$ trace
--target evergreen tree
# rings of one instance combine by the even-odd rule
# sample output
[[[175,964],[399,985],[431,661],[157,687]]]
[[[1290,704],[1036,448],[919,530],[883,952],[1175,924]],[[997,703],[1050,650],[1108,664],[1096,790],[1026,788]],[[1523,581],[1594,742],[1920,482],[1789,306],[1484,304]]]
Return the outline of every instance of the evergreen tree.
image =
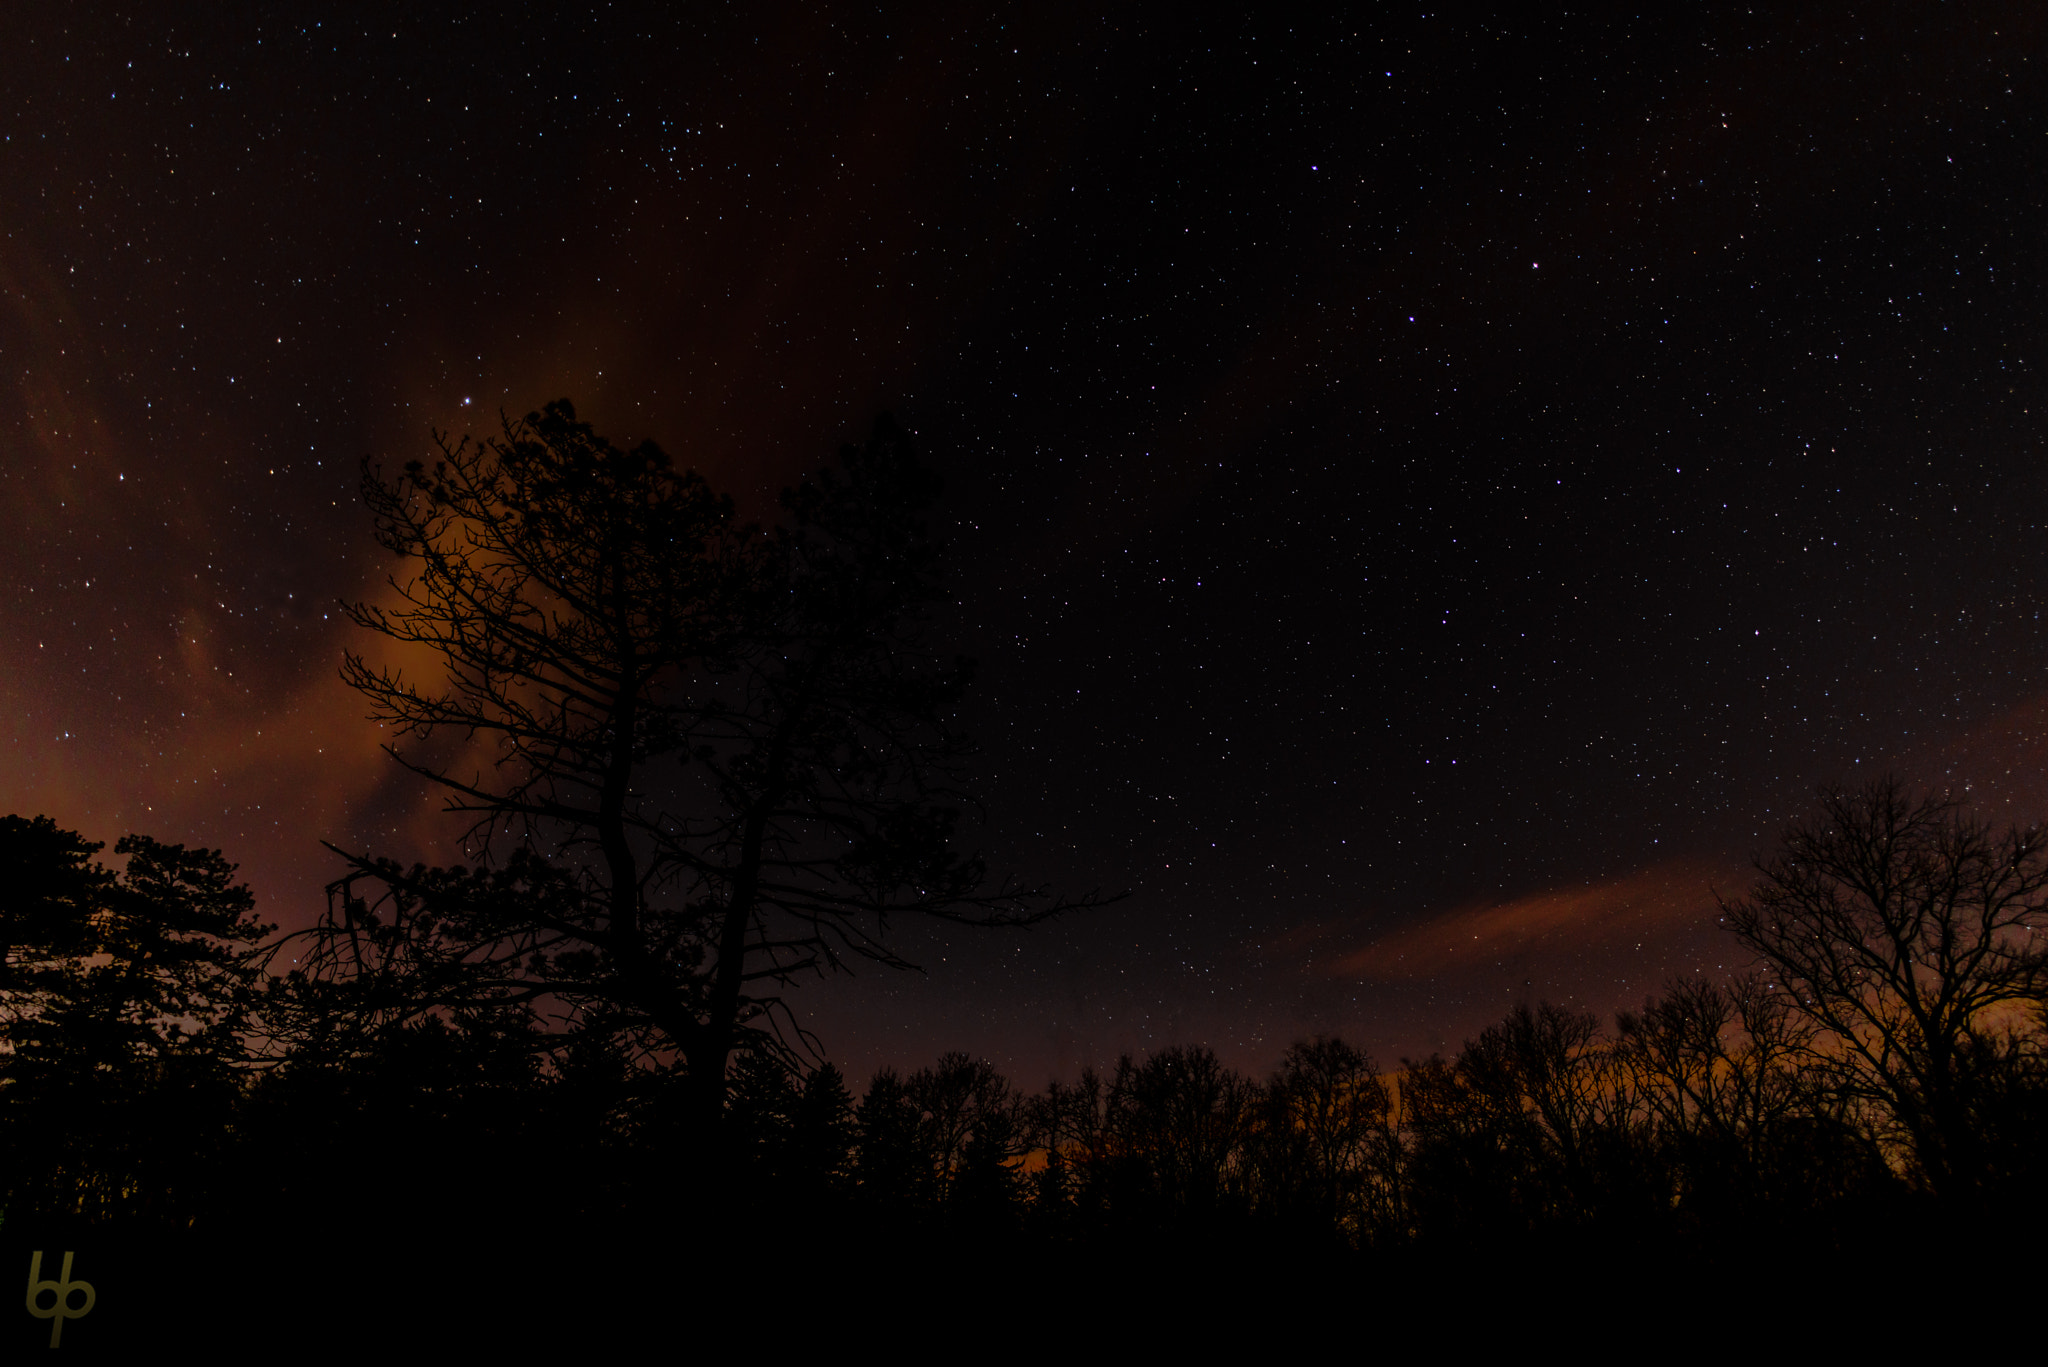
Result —
[[[251,1015],[258,1003],[267,926],[256,920],[249,891],[233,881],[234,868],[216,851],[190,850],[132,834],[116,843],[126,871],[117,875],[91,861],[102,847],[56,827],[49,817],[0,819],[0,1043],[0,1127],[5,1130],[7,1209],[103,1218],[126,1213],[168,1215],[200,1205],[205,1187],[221,1175],[232,1112],[249,1054]]]

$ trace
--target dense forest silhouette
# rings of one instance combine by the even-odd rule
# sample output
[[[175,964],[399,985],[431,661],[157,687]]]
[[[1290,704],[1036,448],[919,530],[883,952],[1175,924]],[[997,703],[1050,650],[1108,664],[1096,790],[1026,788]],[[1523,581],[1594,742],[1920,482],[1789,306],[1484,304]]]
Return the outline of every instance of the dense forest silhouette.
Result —
[[[766,1042],[735,1053],[709,1130],[679,1065],[648,1062],[625,1037],[584,1034],[562,1048],[538,1024],[454,1010],[368,1025],[318,984],[262,971],[270,940],[221,856],[128,839],[119,872],[94,863],[97,847],[43,819],[0,821],[8,941],[0,1087],[0,1235],[101,1251],[178,1244],[290,1254],[291,1278],[260,1295],[314,1302],[394,1257],[440,1289],[408,1313],[488,1312],[493,1324],[536,1323],[531,1297],[604,1302],[608,1324],[673,1301],[677,1279],[727,1295],[768,1294],[745,1268],[822,1259],[827,1293],[913,1278],[966,1306],[995,1269],[1051,1265],[1128,1282],[1140,1272],[1332,1277],[1513,1259],[1648,1257],[1659,1267],[1717,1265],[1774,1242],[1853,1269],[1879,1249],[1994,1248],[2037,1225],[2048,1090],[2036,910],[2048,873],[2038,834],[1990,831],[1953,805],[1884,785],[1830,796],[1726,913],[1760,968],[1727,981],[1687,977],[1610,1021],[1555,1003],[1517,1006],[1454,1053],[1387,1066],[1333,1035],[1295,1042],[1263,1079],[1234,1071],[1203,1045],[1176,1046],[1027,1092],[986,1061],[951,1052],[909,1073],[883,1068],[856,1091],[830,1062],[797,1063]],[[332,1332],[388,1324],[382,1302]]]
[[[2048,898],[2048,835],[1992,828],[1955,803],[1889,782],[1825,794],[1722,915],[1755,967],[1726,981],[1687,976],[1612,1021],[1548,1001],[1518,1005],[1451,1055],[1388,1062],[1334,1035],[1296,1041],[1262,1078],[1187,1043],[1029,1091],[965,1053],[851,1083],[802,1029],[786,990],[854,955],[901,966],[885,931],[906,914],[1003,925],[1102,903],[995,880],[953,843],[965,744],[945,723],[972,670],[925,641],[939,560],[917,517],[937,489],[892,424],[785,497],[785,523],[762,531],[650,444],[620,452],[559,403],[481,444],[443,442],[440,461],[364,478],[380,536],[415,572],[393,582],[399,607],[356,607],[362,626],[442,655],[446,688],[350,657],[344,672],[398,737],[392,752],[473,820],[460,862],[435,869],[350,850],[319,925],[280,939],[220,855],[128,836],[113,854],[42,817],[0,820],[0,1239],[8,1258],[75,1250],[101,1298],[64,1341],[147,1341],[235,1277],[238,1323],[350,1336],[405,1331],[457,1341],[653,1324],[672,1307],[751,1297],[797,1315],[827,1295],[910,1284],[958,1309],[1031,1268],[1127,1286],[1141,1273],[1351,1278],[1365,1270],[1566,1265],[1623,1251],[1646,1266],[1724,1266],[1773,1241],[1829,1258],[2038,1227],[2048,1084],[2043,904]]]

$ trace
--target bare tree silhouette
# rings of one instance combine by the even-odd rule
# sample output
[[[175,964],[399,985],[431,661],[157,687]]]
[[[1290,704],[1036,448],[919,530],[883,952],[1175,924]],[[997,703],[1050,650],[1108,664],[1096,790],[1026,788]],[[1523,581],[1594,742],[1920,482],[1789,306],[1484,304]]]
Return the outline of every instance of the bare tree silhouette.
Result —
[[[1937,1192],[1962,1196],[1981,1176],[1976,1106],[1987,1079],[2031,1047],[2019,1028],[2048,981],[2048,836],[2038,828],[1995,830],[1946,798],[1911,796],[1897,780],[1885,779],[1858,790],[1823,792],[1819,817],[1790,828],[1779,853],[1756,864],[1760,876],[1747,897],[1722,903],[1730,925],[1790,993],[1792,1006],[1819,1031],[1802,1045],[1812,1066],[1827,1070],[1846,1093],[1861,1100],[1926,1183]]]

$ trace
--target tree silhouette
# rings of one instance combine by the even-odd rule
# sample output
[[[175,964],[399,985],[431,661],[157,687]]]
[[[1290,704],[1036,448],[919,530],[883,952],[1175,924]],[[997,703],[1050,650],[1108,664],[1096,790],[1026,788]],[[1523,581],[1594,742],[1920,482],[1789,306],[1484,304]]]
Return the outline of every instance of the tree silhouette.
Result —
[[[869,1205],[893,1209],[894,1218],[936,1214],[990,1232],[1008,1224],[1021,1191],[1013,1165],[1026,1149],[1029,1130],[1023,1099],[992,1064],[960,1052],[948,1052],[935,1064],[904,1078],[887,1067],[876,1073],[859,1108],[860,1142],[859,1176]]]
[[[102,846],[57,827],[49,818],[0,818],[0,1129],[8,1159],[6,1206],[13,1212],[67,1213],[92,1218],[193,1208],[226,1143],[226,1120],[235,1103],[265,951],[259,943],[274,929],[257,921],[249,891],[233,881],[234,869],[218,852],[186,849],[132,834],[116,843],[126,869],[118,875],[91,861]]]
[[[1093,899],[1057,903],[1013,884],[989,886],[981,863],[954,850],[962,741],[947,720],[972,670],[928,645],[925,618],[942,596],[938,552],[920,520],[939,486],[887,418],[839,464],[783,494],[786,523],[767,532],[735,522],[731,503],[650,443],[620,451],[560,401],[482,443],[437,437],[440,458],[390,479],[367,467],[363,486],[382,544],[411,563],[395,607],[353,606],[359,626],[439,655],[447,685],[424,685],[350,654],[342,672],[396,735],[391,754],[447,793],[450,809],[470,816],[469,865],[430,870],[354,853],[317,937],[313,973],[354,986],[360,1008],[396,1019],[444,1007],[540,1012],[552,1017],[553,1041],[594,1031],[679,1063],[691,1113],[705,1130],[724,1102],[726,1061],[735,1048],[788,1052],[800,1034],[781,994],[799,975],[841,967],[850,955],[905,967],[883,938],[890,917],[909,913],[983,925],[1019,924]]]
[[[875,1074],[856,1110],[859,1144],[856,1172],[861,1197],[871,1216],[888,1223],[931,1208],[937,1183],[936,1167],[925,1141],[923,1114],[896,1070],[884,1067]]]
[[[1791,827],[1777,856],[1757,861],[1759,879],[1746,898],[1722,904],[1731,927],[1789,991],[1792,1007],[1820,1030],[1808,1049],[1811,1063],[1830,1072],[1838,1086],[1871,1108],[1878,1124],[1934,1191],[1965,1198],[1982,1175],[1979,1102],[2029,1052],[2017,1028],[2048,982],[2048,834],[2038,828],[1995,830],[1945,798],[1912,798],[1896,780],[1884,779],[1857,791],[1824,791],[1819,818]]]
[[[1369,1222],[1383,1223],[1390,1193],[1384,1190],[1397,1143],[1393,1130],[1393,1097],[1368,1055],[1337,1037],[1321,1037],[1292,1044],[1266,1087],[1258,1160],[1269,1203],[1292,1215],[1291,1207],[1355,1241]]]
[[[1860,1165],[1842,1158],[1857,1142],[1836,1101],[1803,1064],[1814,1055],[1817,1026],[1796,1007],[1791,994],[1752,972],[1724,985],[1700,978],[1676,980],[1638,1011],[1621,1011],[1617,1017],[1616,1064],[1647,1124],[1654,1128],[1674,1169],[1671,1196],[1685,1211],[1724,1217],[1752,1215],[1762,1206],[1801,1208],[1824,1182],[1808,1161],[1827,1148],[1836,1174],[1851,1175]]]
[[[839,1071],[827,1062],[805,1076],[794,1075],[779,1057],[765,1052],[739,1054],[731,1071],[727,1114],[728,1150],[749,1169],[770,1204],[779,1204],[784,1214],[809,1216],[845,1195],[850,1184],[856,1130],[853,1103]],[[753,1191],[749,1201],[757,1210],[764,1202],[762,1191]]]
[[[1202,1046],[1171,1046],[1134,1065],[1127,1055],[1119,1061],[1110,1101],[1119,1145],[1149,1166],[1161,1212],[1174,1220],[1211,1215],[1235,1192],[1242,1147],[1260,1095],[1257,1084],[1223,1065],[1212,1049]]]
[[[906,1095],[919,1114],[920,1145],[934,1174],[935,1199],[945,1207],[965,1207],[973,1218],[988,1219],[1008,1209],[1013,1195],[1012,1161],[1022,1154],[1026,1129],[1020,1097],[991,1063],[957,1051],[944,1054],[935,1066],[919,1070],[905,1082]]]
[[[1031,1142],[1044,1151],[1044,1165],[1029,1178],[1033,1192],[1033,1215],[1037,1226],[1048,1233],[1070,1233],[1085,1221],[1099,1220],[1113,1200],[1120,1178],[1133,1166],[1117,1138],[1113,1087],[1093,1068],[1086,1067],[1076,1083],[1050,1082],[1045,1093],[1026,1099],[1025,1108]],[[1130,1185],[1149,1186],[1145,1181]]]

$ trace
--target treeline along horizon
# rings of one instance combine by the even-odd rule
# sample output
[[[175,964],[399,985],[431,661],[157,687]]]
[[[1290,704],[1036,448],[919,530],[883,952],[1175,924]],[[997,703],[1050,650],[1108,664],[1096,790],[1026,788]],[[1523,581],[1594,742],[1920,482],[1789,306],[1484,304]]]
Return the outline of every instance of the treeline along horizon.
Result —
[[[361,1009],[364,989],[266,971],[277,946],[224,857],[129,837],[120,873],[93,862],[99,848],[43,818],[0,820],[6,947],[0,997],[0,1224],[237,1231],[291,1209],[305,1229],[429,1228],[482,1245],[513,1229],[656,1229],[679,1217],[737,1230],[810,1227],[1070,1249],[1219,1238],[1329,1257],[1613,1236],[1705,1251],[1768,1227],[1839,1241],[1897,1217],[1986,1221],[2038,1206],[2048,1102],[2038,908],[2048,871],[2037,832],[1995,833],[1953,804],[1885,784],[1828,796],[1725,915],[1759,966],[1727,981],[1687,977],[1611,1021],[1556,1003],[1517,1006],[1454,1052],[1388,1068],[1335,1035],[1297,1041],[1263,1080],[1231,1070],[1203,1045],[1177,1045],[1026,1093],[987,1062],[954,1052],[912,1072],[882,1068],[857,1098],[834,1066],[763,1046],[737,1055],[710,1134],[690,1097],[686,1066],[595,1032],[562,1040],[521,1012],[448,1009],[393,1022]]]

